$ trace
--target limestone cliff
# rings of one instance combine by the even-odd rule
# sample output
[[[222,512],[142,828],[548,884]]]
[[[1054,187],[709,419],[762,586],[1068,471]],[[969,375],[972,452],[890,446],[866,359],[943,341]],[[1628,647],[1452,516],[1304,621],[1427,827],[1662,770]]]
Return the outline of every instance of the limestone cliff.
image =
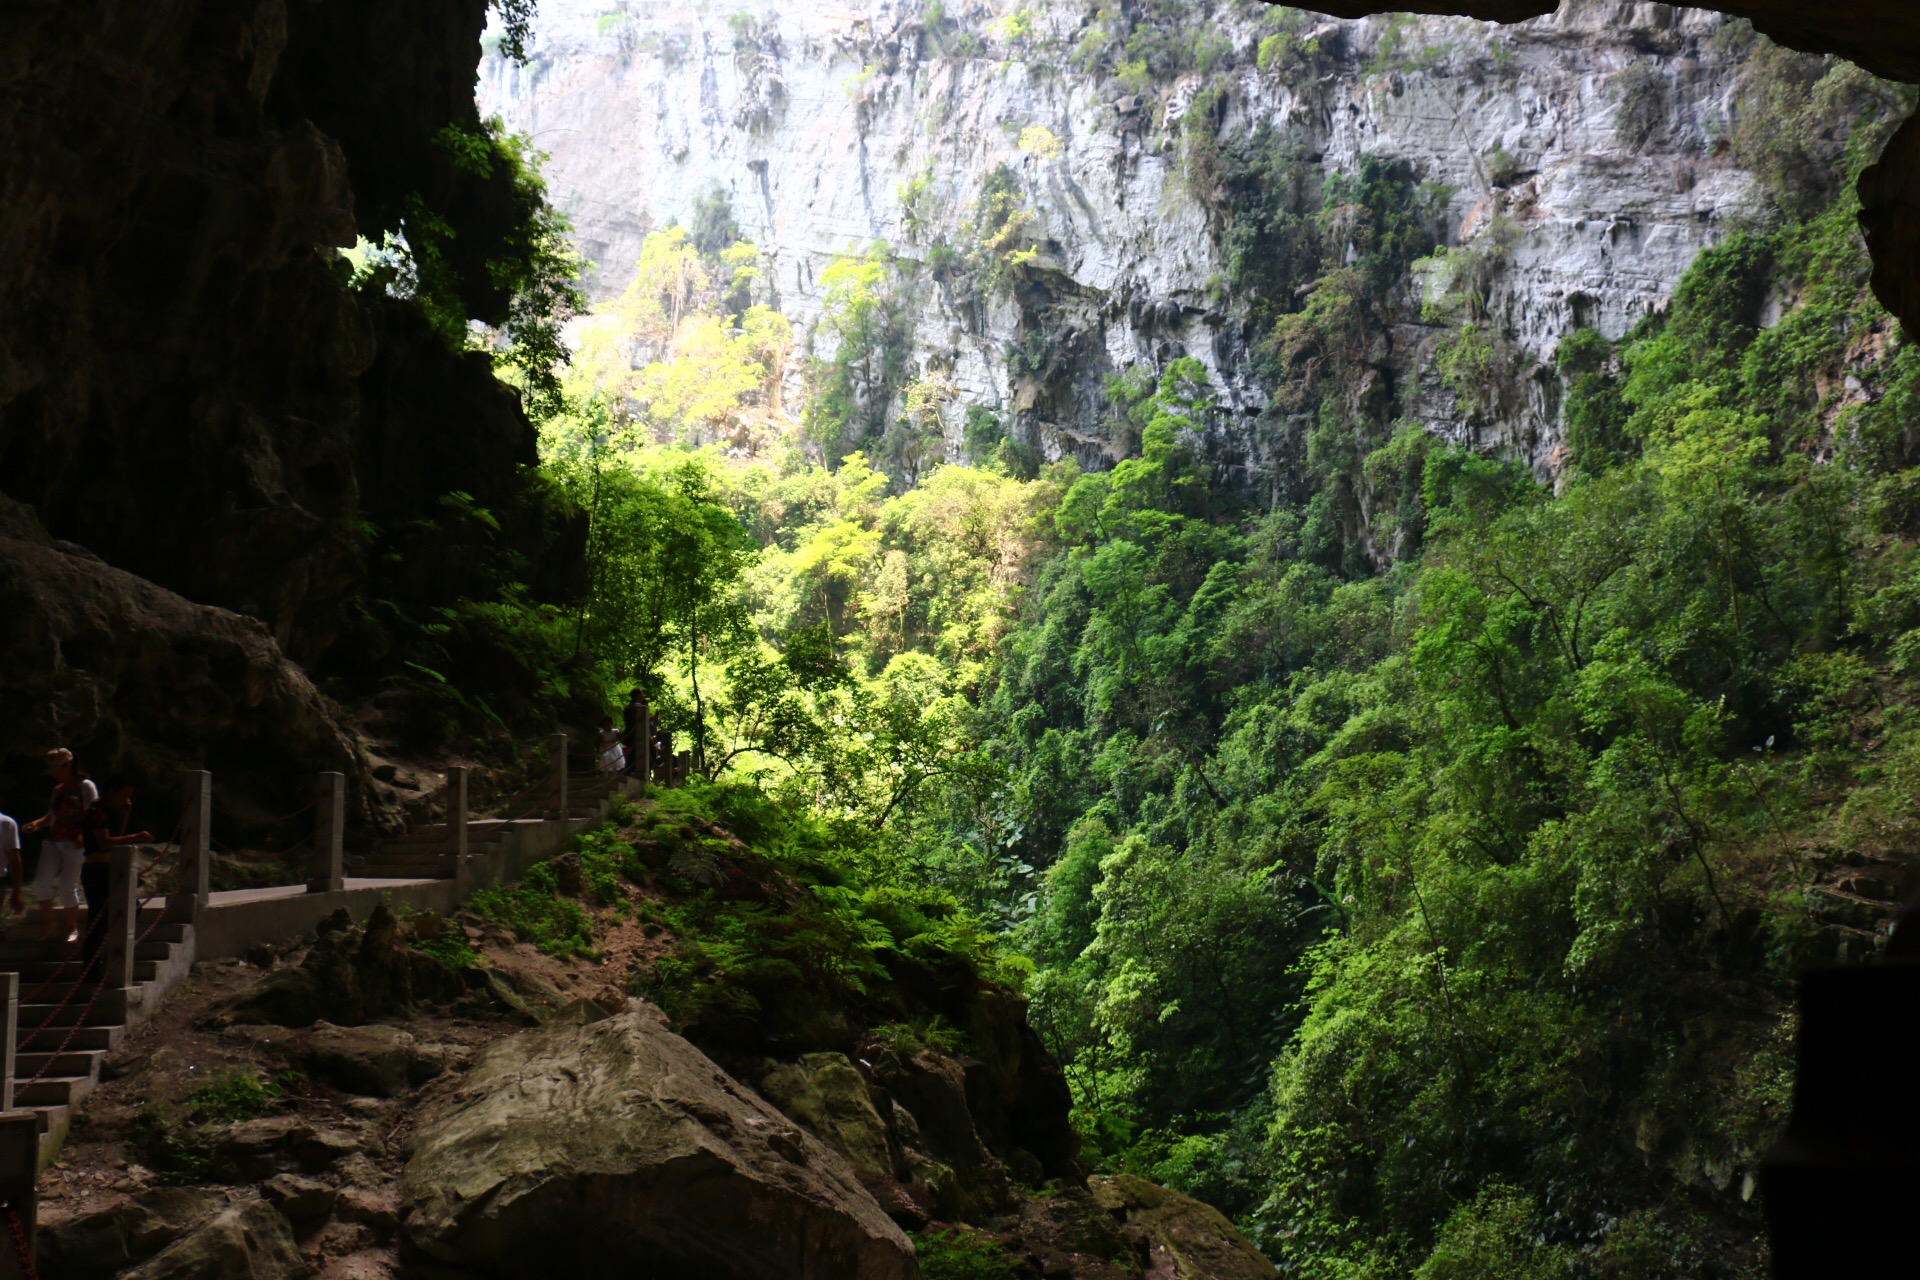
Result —
[[[1276,28],[1265,5],[1213,2],[1198,23],[1218,41],[1209,69],[1139,81],[1080,69],[1096,6],[1021,8],[1005,0],[951,8],[899,0],[823,8],[751,3],[729,14],[688,5],[547,0],[533,62],[522,69],[492,57],[482,65],[481,101],[551,155],[548,172],[608,295],[626,283],[646,231],[692,216],[696,201],[724,191],[743,230],[770,252],[780,306],[804,335],[819,313],[824,264],[883,240],[901,258],[925,262],[929,244],[960,227],[988,174],[1007,165],[1035,219],[1040,289],[993,297],[921,283],[911,302],[917,364],[950,374],[962,394],[948,414],[949,446],[957,448],[961,402],[997,407],[1051,457],[1073,452],[1090,464],[1125,450],[1102,425],[1101,378],[1121,367],[1190,353],[1207,365],[1230,413],[1214,458],[1258,485],[1273,484],[1299,425],[1274,421],[1249,348],[1257,338],[1232,296],[1221,192],[1196,181],[1188,150],[1197,104],[1220,139],[1284,129],[1325,178],[1356,174],[1365,156],[1401,158],[1444,194],[1432,231],[1454,254],[1422,263],[1373,362],[1394,385],[1394,411],[1451,439],[1505,449],[1551,473],[1560,439],[1560,385],[1551,360],[1563,334],[1587,326],[1615,338],[1662,305],[1692,257],[1736,225],[1766,216],[1754,181],[1717,142],[1732,122],[1741,57],[1720,14],[1602,0],[1568,0],[1557,13],[1506,28],[1455,18],[1332,20],[1297,14],[1287,39],[1307,56],[1262,58],[1258,47]],[[1483,271],[1475,311],[1513,341],[1513,386],[1499,404],[1462,404],[1435,368],[1435,348],[1456,325],[1441,307],[1463,268]],[[910,216],[899,192],[923,173],[932,185]]]

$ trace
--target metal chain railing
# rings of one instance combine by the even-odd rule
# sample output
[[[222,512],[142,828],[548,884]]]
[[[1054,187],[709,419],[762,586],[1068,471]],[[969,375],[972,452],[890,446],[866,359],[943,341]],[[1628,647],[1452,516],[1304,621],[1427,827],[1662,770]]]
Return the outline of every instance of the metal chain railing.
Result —
[[[88,985],[84,971],[80,979],[73,983],[66,995],[53,1008],[39,1026],[31,1030],[25,1038],[31,1043],[50,1029],[54,1021],[83,988],[90,988],[90,994],[58,1046],[52,1050],[33,1076],[24,1081],[15,1081],[16,1094],[22,1087],[30,1087],[44,1078],[61,1056],[65,1054],[82,1029],[87,1027],[87,1020],[106,985],[96,980]],[[154,912],[153,921],[130,942],[129,948],[132,953],[128,958],[129,967],[137,962],[138,947],[148,940],[165,920],[165,910]],[[156,893],[135,901],[134,916],[136,922],[153,901],[166,897],[164,893]]]
[[[24,1280],[40,1280],[26,1236],[25,1229],[17,1209],[8,1204],[5,1210],[7,1216],[10,1235],[21,1275]]]

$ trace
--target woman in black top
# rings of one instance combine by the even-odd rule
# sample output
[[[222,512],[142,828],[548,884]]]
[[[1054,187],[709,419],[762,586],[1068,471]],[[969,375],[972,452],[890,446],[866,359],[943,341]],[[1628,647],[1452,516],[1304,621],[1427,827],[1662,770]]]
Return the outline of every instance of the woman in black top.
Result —
[[[124,777],[115,776],[107,780],[102,798],[87,811],[84,830],[85,855],[80,872],[80,882],[87,904],[87,925],[83,943],[83,982],[97,982],[99,954],[106,937],[110,913],[109,900],[111,885],[111,851],[117,845],[149,842],[154,838],[147,830],[124,835],[133,800],[133,787]]]

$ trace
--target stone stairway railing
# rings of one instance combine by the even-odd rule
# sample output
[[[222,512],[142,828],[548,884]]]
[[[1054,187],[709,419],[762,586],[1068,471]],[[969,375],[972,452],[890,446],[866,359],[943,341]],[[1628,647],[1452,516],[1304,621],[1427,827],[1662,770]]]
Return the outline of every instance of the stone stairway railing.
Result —
[[[313,875],[305,883],[223,891],[212,889],[212,775],[203,771],[189,773],[180,849],[180,889],[141,900],[139,855],[130,846],[114,850],[107,933],[97,982],[83,982],[79,942],[0,939],[0,1198],[0,1269],[0,1280],[30,1273],[19,1264],[33,1255],[35,1177],[58,1154],[79,1104],[99,1085],[106,1056],[151,1014],[197,960],[237,956],[256,946],[298,936],[343,907],[362,920],[380,903],[449,913],[477,889],[518,878],[531,864],[561,851],[573,835],[606,815],[616,796],[642,794],[639,780],[618,776],[568,774],[566,736],[557,734],[537,816],[470,819],[465,768],[448,769],[448,821],[382,843],[349,874],[345,848],[345,776],[335,772],[318,775]]]

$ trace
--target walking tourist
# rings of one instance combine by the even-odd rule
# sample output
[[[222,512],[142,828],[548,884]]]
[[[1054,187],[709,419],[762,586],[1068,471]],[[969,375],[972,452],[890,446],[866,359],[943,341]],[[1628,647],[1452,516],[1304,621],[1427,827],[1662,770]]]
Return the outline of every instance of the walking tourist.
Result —
[[[620,773],[627,767],[627,757],[622,745],[622,734],[614,728],[614,721],[610,715],[601,720],[597,739],[598,767],[601,772],[611,775]]]
[[[22,886],[24,879],[24,861],[20,828],[15,820],[4,813],[0,813],[0,857],[4,857],[8,874],[12,883],[11,902],[13,915],[19,915],[24,909]]]
[[[86,814],[99,798],[95,784],[81,769],[70,749],[57,747],[46,754],[46,770],[55,783],[48,813],[27,825],[26,832],[47,831],[35,873],[35,895],[41,911],[43,936],[48,939],[59,938],[54,912],[56,882],[65,914],[67,942],[79,940],[80,871],[84,856],[83,843]]]
[[[97,981],[98,956],[107,934],[111,877],[111,853],[114,846],[152,841],[153,835],[146,830],[125,835],[133,801],[133,788],[126,778],[116,775],[107,780],[100,800],[88,809],[83,832],[84,857],[79,876],[87,907],[86,931],[82,951],[84,962],[82,981]]]

